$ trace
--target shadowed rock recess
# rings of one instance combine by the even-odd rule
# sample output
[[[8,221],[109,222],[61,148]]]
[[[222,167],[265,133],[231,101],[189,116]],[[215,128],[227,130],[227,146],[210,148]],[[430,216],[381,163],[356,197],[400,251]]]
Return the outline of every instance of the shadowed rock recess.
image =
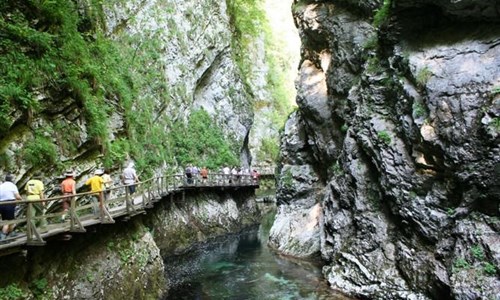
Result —
[[[295,1],[293,8],[294,18],[302,39],[297,101],[299,109],[289,117],[282,136],[277,218],[271,230],[269,245],[289,255],[304,257],[319,255],[326,261],[323,273],[333,288],[363,299],[497,299],[500,294],[499,270],[500,260],[499,184],[500,166],[499,136],[500,124],[500,5],[497,1],[462,1],[458,0],[414,1],[395,0],[377,1]]]

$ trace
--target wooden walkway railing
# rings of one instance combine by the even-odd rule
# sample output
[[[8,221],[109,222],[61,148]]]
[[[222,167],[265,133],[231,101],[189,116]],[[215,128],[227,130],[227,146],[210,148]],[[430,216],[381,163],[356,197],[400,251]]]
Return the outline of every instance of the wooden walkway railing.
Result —
[[[210,174],[208,178],[204,180],[200,177],[194,178],[188,182],[185,175],[176,175],[155,177],[136,184],[137,191],[130,195],[128,187],[124,185],[108,189],[110,196],[98,204],[92,202],[91,198],[97,194],[89,192],[77,194],[73,196],[64,196],[52,197],[40,200],[0,201],[0,205],[10,205],[15,204],[18,215],[16,219],[8,221],[0,221],[0,229],[3,225],[15,224],[15,234],[8,235],[6,239],[0,242],[0,251],[11,248],[25,245],[32,246],[40,246],[45,245],[45,238],[67,232],[86,232],[85,227],[97,224],[115,224],[115,218],[123,216],[130,217],[139,214],[145,213],[145,209],[153,207],[154,203],[175,193],[188,190],[208,188],[235,188],[249,186],[258,188],[259,182],[250,175],[238,175]],[[32,212],[41,202],[50,203],[62,202],[64,200],[70,200],[70,209],[64,213],[61,207],[58,211],[39,216],[32,216]],[[43,232],[35,224],[43,219],[48,220],[47,230]],[[104,199],[104,193],[101,191],[101,199]]]

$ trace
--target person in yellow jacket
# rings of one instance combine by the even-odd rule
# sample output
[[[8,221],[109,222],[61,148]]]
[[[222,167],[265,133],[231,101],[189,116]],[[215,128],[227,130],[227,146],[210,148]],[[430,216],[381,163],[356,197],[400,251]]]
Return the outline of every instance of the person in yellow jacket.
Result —
[[[27,194],[27,200],[44,200],[44,185],[42,181],[42,173],[38,172],[34,174],[32,179],[28,181],[25,187],[25,190]],[[31,217],[41,217],[34,222],[41,232],[47,232],[47,221],[45,217],[45,204],[46,206],[45,200],[41,202],[37,202],[32,204]]]
[[[101,207],[102,209],[103,201],[103,197],[102,193],[104,185],[104,181],[102,177],[103,171],[99,169],[94,172],[94,176],[90,178],[86,181],[85,185],[89,185],[92,193],[93,208],[93,212],[95,216],[98,216],[98,204],[100,209]]]

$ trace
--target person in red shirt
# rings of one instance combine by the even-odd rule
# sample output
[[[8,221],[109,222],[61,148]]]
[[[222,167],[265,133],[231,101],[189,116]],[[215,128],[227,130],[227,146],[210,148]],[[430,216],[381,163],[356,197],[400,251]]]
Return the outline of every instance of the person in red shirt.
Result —
[[[72,171],[68,171],[65,175],[67,177],[62,181],[61,186],[61,191],[64,196],[67,196],[62,201],[63,212],[65,212],[69,209],[72,198],[76,193],[76,183],[74,179],[73,180],[74,175]],[[63,214],[62,219],[64,220],[67,214]]]

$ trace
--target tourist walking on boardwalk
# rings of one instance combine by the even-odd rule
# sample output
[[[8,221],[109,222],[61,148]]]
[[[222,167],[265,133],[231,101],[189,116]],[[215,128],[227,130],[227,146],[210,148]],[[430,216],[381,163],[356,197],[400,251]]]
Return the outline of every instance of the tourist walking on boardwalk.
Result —
[[[36,200],[43,200],[44,198],[44,185],[42,181],[41,182],[42,174],[38,171],[33,177],[33,179],[29,180],[25,186],[25,190],[27,194],[27,200],[33,201]],[[45,212],[45,207],[46,203],[44,202],[36,202],[32,204],[31,214],[30,216],[31,218],[36,217],[40,217],[42,218],[34,222],[35,226],[39,227],[40,232],[47,232],[47,221],[45,217],[44,218]]]
[[[192,168],[191,164],[188,164],[185,170],[185,172],[186,180],[187,184],[191,184],[193,183],[192,174]]]
[[[108,174],[110,173],[108,169],[105,169],[104,172],[105,173],[101,176],[103,180],[104,184],[104,200],[107,201],[110,199],[110,195],[111,193],[110,188],[112,187],[113,181],[110,175]]]
[[[194,184],[196,184],[199,178],[199,168],[197,166],[193,166],[191,170]]]
[[[18,200],[22,200],[17,187],[13,182],[14,180],[14,176],[8,173],[5,177],[5,181],[0,186],[0,202]],[[15,218],[15,204],[10,204],[8,205],[0,205],[0,212],[3,221],[12,220]],[[14,223],[9,225],[4,225],[0,234],[0,240],[2,240],[13,231],[14,227]]]
[[[255,169],[253,169],[252,173],[252,177],[255,183],[256,182],[259,180],[259,174],[257,170]]]
[[[227,166],[226,166],[222,169],[223,175],[225,177],[225,181],[229,183],[231,183],[231,178],[230,180],[231,172],[230,168]]]
[[[94,176],[88,179],[85,184],[90,186],[92,194],[93,210],[94,215],[97,216],[98,214],[98,207],[99,207],[102,213],[103,205],[103,199],[102,194],[104,183],[104,182],[101,176],[103,173],[103,171],[99,169],[94,172]]]
[[[65,178],[61,183],[61,191],[64,197],[66,198],[63,198],[62,203],[63,214],[61,218],[64,221],[66,217],[66,212],[69,210],[71,201],[76,193],[76,183],[74,179],[74,175],[72,171],[67,171],[65,174]]]
[[[205,184],[207,184],[208,174],[208,170],[206,166],[204,166],[200,171],[200,175],[202,179],[202,183]]]
[[[122,178],[123,184],[127,185],[128,187],[129,193],[130,195],[134,194],[136,190],[136,186],[135,183],[139,182],[139,179],[136,173],[136,171],[134,167],[134,162],[133,164],[132,162],[128,164],[127,168],[125,168],[122,174]]]
[[[230,183],[235,183],[237,180],[238,171],[236,167],[237,166],[234,166],[231,171],[231,178]]]

